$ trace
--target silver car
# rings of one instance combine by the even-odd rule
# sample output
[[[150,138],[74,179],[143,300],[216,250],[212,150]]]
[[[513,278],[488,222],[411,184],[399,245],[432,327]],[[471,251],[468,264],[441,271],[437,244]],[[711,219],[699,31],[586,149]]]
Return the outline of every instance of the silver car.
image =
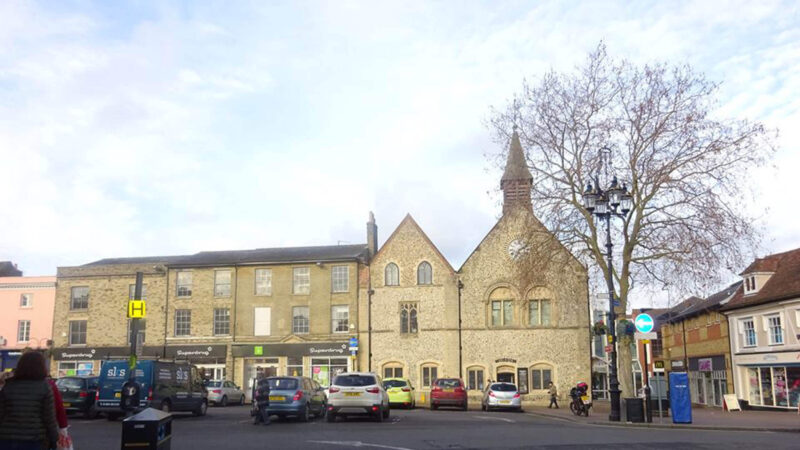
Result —
[[[518,411],[522,410],[521,396],[516,385],[511,383],[503,382],[497,382],[489,384],[483,394],[481,405],[483,410],[486,411],[493,409],[513,409]]]
[[[208,394],[208,402],[221,406],[226,406],[231,403],[241,405],[245,404],[245,393],[231,381],[214,380],[212,381],[207,381],[205,384]]]
[[[372,416],[378,423],[390,417],[389,398],[378,375],[371,372],[345,372],[336,376],[329,387],[327,419],[330,423],[335,421],[337,416],[362,415]]]

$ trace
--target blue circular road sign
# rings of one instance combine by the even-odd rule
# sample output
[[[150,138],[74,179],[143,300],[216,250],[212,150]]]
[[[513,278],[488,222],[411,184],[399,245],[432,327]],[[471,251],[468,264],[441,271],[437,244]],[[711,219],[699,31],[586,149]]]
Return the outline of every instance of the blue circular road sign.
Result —
[[[637,331],[644,333],[648,333],[652,331],[654,327],[654,320],[648,313],[642,313],[637,315],[634,322]]]

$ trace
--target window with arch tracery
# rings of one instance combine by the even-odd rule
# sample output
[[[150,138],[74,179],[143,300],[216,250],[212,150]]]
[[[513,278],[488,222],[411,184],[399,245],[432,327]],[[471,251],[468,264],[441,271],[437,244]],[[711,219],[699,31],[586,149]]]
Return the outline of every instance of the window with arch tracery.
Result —
[[[432,269],[431,265],[427,261],[423,261],[423,262],[419,264],[417,271],[417,281],[418,285],[428,285],[432,284]]]
[[[389,263],[385,268],[385,286],[399,286],[399,269],[397,265],[393,263]]]
[[[401,305],[400,316],[401,323],[400,330],[402,334],[414,334],[418,332],[418,305],[415,303],[405,303]]]

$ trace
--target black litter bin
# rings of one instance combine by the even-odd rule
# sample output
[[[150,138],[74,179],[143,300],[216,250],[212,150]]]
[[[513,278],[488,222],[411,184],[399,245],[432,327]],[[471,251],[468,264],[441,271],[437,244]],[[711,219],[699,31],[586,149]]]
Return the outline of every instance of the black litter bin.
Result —
[[[644,403],[643,399],[639,398],[625,398],[626,414],[628,422],[637,423],[644,423]]]
[[[155,450],[170,449],[171,441],[171,433],[172,415],[152,408],[147,408],[139,413],[123,420],[122,425],[122,439],[121,450],[138,449],[144,449]]]

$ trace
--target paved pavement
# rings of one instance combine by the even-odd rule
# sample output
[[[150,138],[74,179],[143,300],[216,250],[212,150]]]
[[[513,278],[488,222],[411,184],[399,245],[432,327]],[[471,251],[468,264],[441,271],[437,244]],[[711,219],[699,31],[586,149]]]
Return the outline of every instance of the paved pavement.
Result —
[[[682,430],[593,425],[568,421],[558,417],[543,417],[532,411],[523,413],[441,410],[393,410],[390,419],[383,423],[361,420],[338,421],[332,424],[319,419],[306,424],[292,421],[275,421],[269,426],[253,426],[248,413],[249,406],[222,408],[210,408],[207,416],[176,415],[173,425],[172,450],[197,450],[226,448],[247,449],[306,449],[332,450],[362,448],[405,450],[450,449],[537,449],[589,449],[596,448],[625,449],[664,449],[689,448],[752,449],[767,448],[771,450],[796,448],[800,434],[777,432]],[[120,448],[121,422],[110,422],[102,418],[93,421],[71,418],[71,428],[76,450],[107,450]]]
[[[719,429],[777,431],[787,431],[800,432],[800,415],[795,411],[759,411],[751,410],[728,412],[718,408],[695,407],[692,411],[692,424],[672,424],[672,418],[665,415],[661,421],[656,410],[652,424],[629,424],[628,426],[656,427],[698,429]],[[581,423],[586,423],[600,425],[609,424],[608,417],[610,409],[610,403],[603,401],[596,401],[590,411],[590,417],[578,417],[572,414],[568,407],[568,403],[564,404],[558,409],[551,409],[541,406],[530,406],[526,407],[527,412],[545,417],[551,417]],[[623,412],[623,422],[625,417]]]

